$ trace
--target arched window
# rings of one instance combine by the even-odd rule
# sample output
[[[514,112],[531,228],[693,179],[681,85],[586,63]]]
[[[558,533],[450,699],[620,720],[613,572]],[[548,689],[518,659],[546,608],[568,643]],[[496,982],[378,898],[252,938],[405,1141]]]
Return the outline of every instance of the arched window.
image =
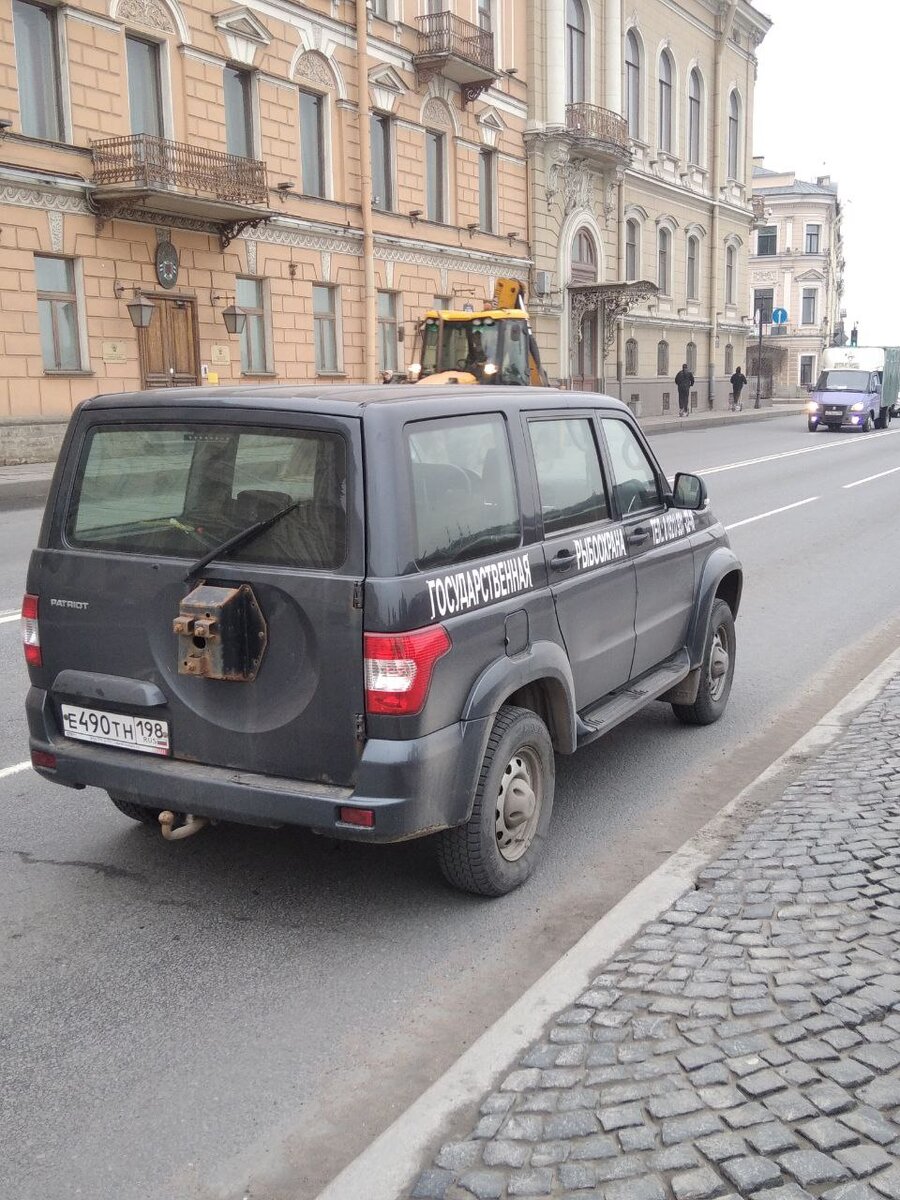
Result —
[[[625,375],[637,376],[638,370],[638,344],[637,340],[633,338],[629,338],[626,342],[625,347]]]
[[[739,156],[739,101],[736,91],[731,91],[729,98],[728,126],[727,135],[727,163],[728,177],[733,180],[738,180]]]
[[[688,107],[688,160],[690,164],[700,165],[701,145],[701,84],[699,72],[695,67],[690,73],[689,82]]]
[[[734,371],[734,346],[729,342],[725,347],[725,359],[724,368],[726,376],[730,376]]]
[[[658,285],[660,293],[664,295],[669,295],[671,247],[671,232],[665,228],[660,228],[658,235]]]
[[[736,251],[733,245],[726,246],[725,271],[725,303],[730,305],[735,303],[735,280],[736,258]]]
[[[688,369],[692,374],[696,373],[697,357],[697,348],[695,343],[692,341],[687,343],[686,348],[685,359]]]
[[[581,325],[580,332],[572,327],[572,375],[578,382],[578,386],[589,390],[597,387],[599,352],[599,324],[597,311],[593,310],[584,315]],[[572,244],[570,264],[570,282],[575,285],[596,283],[598,279],[598,257],[596,243],[591,233],[583,227],[576,234]]]
[[[597,256],[595,243],[593,237],[589,231],[581,228],[576,235],[573,242],[571,260],[571,282],[575,284],[592,283],[597,282]]]
[[[626,93],[625,98],[626,116],[629,136],[634,139],[640,139],[641,107],[641,96],[640,51],[637,36],[633,30],[629,30],[626,37],[625,54],[626,78]]]
[[[664,50],[660,56],[658,85],[659,93],[658,116],[658,145],[661,150],[668,152],[672,152],[672,88],[673,74],[672,61],[668,51]]]
[[[697,237],[692,235],[687,238],[686,283],[686,299],[693,300],[698,300],[698,272],[699,242]]]
[[[669,343],[665,340],[658,341],[657,352],[657,372],[658,376],[668,376],[669,372]]]
[[[637,219],[629,219],[626,223],[625,258],[625,281],[635,281],[638,277],[639,247],[639,231]]]
[[[567,82],[567,104],[582,103],[586,100],[585,48],[586,44],[585,27],[585,16],[582,0],[567,0],[566,13],[566,60]]]

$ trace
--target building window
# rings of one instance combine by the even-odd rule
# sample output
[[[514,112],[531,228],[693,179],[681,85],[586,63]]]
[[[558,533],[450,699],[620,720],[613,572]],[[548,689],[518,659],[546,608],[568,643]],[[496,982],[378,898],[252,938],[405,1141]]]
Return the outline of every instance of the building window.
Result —
[[[57,16],[55,9],[19,0],[13,0],[13,14],[21,129],[25,135],[59,141],[63,135],[63,118]]]
[[[325,197],[324,110],[325,98],[317,93],[300,91],[299,98],[301,168],[301,188],[304,195]]]
[[[770,256],[774,256],[777,252],[777,226],[762,226],[757,232],[757,257]]]
[[[662,51],[659,62],[659,78],[658,83],[659,93],[658,116],[658,145],[661,150],[668,152],[672,152],[672,80],[673,74],[672,61],[667,51]]]
[[[34,260],[38,313],[43,364],[46,371],[77,371],[82,369],[78,306],[73,259],[37,256]]]
[[[373,0],[372,6],[373,14],[377,17],[383,20],[389,20],[389,0]]]
[[[132,133],[164,137],[161,91],[160,64],[160,50],[158,44],[128,35],[126,39],[126,50],[130,115]]]
[[[813,288],[804,288],[802,292],[802,324],[807,325],[815,325],[817,322],[817,290]]]
[[[701,145],[701,84],[699,72],[696,68],[691,71],[689,79],[688,112],[688,159],[691,164],[700,165]]]
[[[385,291],[378,291],[377,298],[379,360],[379,370],[393,372],[397,370],[398,362],[398,338],[397,293]]]
[[[634,139],[640,139],[641,99],[640,52],[637,37],[634,30],[629,30],[626,39],[625,54],[626,76],[626,117],[629,136]]]
[[[658,376],[668,376],[669,372],[669,343],[665,340],[658,341],[657,352],[657,372]]]
[[[635,376],[638,372],[638,345],[637,340],[633,338],[629,338],[626,342],[625,347],[625,375],[630,376]]]
[[[730,376],[734,371],[734,346],[729,342],[725,347],[725,355],[724,368],[726,376],[730,377]]]
[[[582,0],[567,0],[566,15],[566,59],[567,81],[567,102],[571,104],[584,102],[586,98],[585,77],[585,18]]]
[[[692,235],[687,238],[686,279],[686,299],[693,300],[698,300],[698,263],[699,243],[697,237]]]
[[[734,246],[730,245],[726,247],[725,266],[725,300],[726,304],[733,305],[735,302],[735,280],[736,258],[736,251]]]
[[[670,267],[671,234],[668,229],[660,228],[658,235],[658,289],[664,295],[669,295]]]
[[[226,138],[226,149],[229,154],[249,158],[253,156],[253,113],[252,80],[249,72],[226,66],[223,71]]]
[[[391,211],[393,207],[392,164],[392,123],[390,117],[376,113],[371,116],[370,130],[371,134],[371,152],[373,203],[375,208]]]
[[[629,219],[626,223],[625,262],[625,276],[627,281],[635,281],[638,277],[638,242],[639,234],[637,220]]]
[[[697,348],[695,343],[691,341],[686,344],[685,359],[688,369],[692,374],[696,372],[697,356]]]
[[[738,180],[739,154],[739,103],[737,93],[733,90],[729,97],[729,105],[727,139],[727,155],[728,177],[733,180]]]
[[[425,136],[426,150],[426,219],[443,224],[446,220],[444,196],[445,192],[445,137],[442,133],[426,130]]]
[[[316,371],[321,374],[338,374],[339,366],[337,352],[337,288],[326,285],[314,285],[312,289],[315,354]]]
[[[763,324],[771,323],[771,318],[774,305],[774,289],[769,288],[767,289],[754,289],[754,321],[758,326],[760,319],[760,313]]]
[[[479,28],[485,32],[490,33],[493,31],[493,0],[477,0],[477,15]]]
[[[243,374],[261,374],[271,372],[271,360],[268,348],[268,317],[264,281],[254,278],[238,277],[236,281],[236,305],[246,313],[246,320],[244,328],[240,336],[241,368]]]
[[[479,225],[482,231],[489,232],[494,232],[495,163],[495,153],[487,148],[479,151]]]
[[[815,355],[801,355],[799,362],[799,380],[800,386],[812,386],[814,377]]]
[[[821,226],[817,224],[811,224],[806,226],[805,245],[805,252],[808,254],[820,254],[820,240]]]

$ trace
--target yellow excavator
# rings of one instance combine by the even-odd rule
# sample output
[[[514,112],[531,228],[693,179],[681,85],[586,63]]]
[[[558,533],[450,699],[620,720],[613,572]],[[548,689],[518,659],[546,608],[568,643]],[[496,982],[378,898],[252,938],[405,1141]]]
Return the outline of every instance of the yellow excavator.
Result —
[[[461,310],[429,310],[417,328],[412,358],[406,378],[413,384],[460,384],[549,386],[524,303],[524,287],[518,280],[502,278],[497,281],[494,295],[490,303],[476,312],[470,304]]]

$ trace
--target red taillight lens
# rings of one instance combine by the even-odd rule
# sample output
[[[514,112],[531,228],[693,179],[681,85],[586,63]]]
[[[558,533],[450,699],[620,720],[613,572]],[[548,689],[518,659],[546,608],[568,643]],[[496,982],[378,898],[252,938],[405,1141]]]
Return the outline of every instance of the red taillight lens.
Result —
[[[349,824],[364,828],[374,828],[375,824],[375,815],[374,810],[344,806],[339,809],[339,822]]]
[[[36,667],[42,666],[42,659],[38,618],[39,599],[36,595],[26,594],[23,599],[22,612],[22,634],[25,658],[28,665]]]
[[[451,649],[451,640],[442,625],[436,625],[414,631],[398,634],[365,634],[365,683],[367,712],[371,714],[414,715],[422,709],[426,699],[435,663]]]
[[[37,750],[31,750],[31,760],[33,767],[54,770],[57,768],[57,757],[53,754],[48,752]]]

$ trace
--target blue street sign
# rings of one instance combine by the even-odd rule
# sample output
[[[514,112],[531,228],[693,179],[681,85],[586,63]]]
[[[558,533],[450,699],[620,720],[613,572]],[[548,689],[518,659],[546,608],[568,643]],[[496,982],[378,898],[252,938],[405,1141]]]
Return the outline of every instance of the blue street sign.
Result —
[[[782,308],[775,308],[772,312],[772,322],[777,325],[787,324],[788,319],[788,313],[786,309]]]

